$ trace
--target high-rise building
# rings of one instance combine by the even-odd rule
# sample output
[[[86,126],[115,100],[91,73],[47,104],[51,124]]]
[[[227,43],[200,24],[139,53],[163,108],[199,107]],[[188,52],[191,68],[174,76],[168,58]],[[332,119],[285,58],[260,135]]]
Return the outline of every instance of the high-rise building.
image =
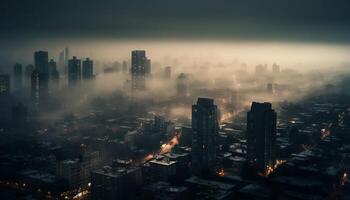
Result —
[[[10,94],[10,75],[5,74],[1,74],[0,77],[0,96],[5,96]]]
[[[183,97],[184,97],[188,95],[188,91],[187,76],[183,73],[181,73],[177,78],[177,95]]]
[[[145,78],[146,80],[146,75],[150,73],[151,70],[150,61],[146,56],[146,52],[143,50],[134,50],[136,51],[132,51],[132,58],[131,67],[132,85],[132,89],[135,90],[144,90],[146,87]]]
[[[213,99],[205,98],[198,98],[197,102],[198,103],[192,106],[192,127],[193,131],[192,140],[192,163],[191,161],[192,168],[192,172],[197,175],[203,176],[212,174],[215,170],[216,158],[216,141],[218,133],[218,111]]]
[[[151,73],[151,60],[150,59],[146,59],[145,68],[145,72],[146,76],[149,76]]]
[[[93,74],[93,61],[88,58],[85,58],[87,59],[83,61],[82,68],[82,78],[85,80],[89,80],[93,79],[94,75]]]
[[[260,64],[255,67],[255,72],[257,75],[266,74],[268,70],[266,63],[265,65]]]
[[[280,71],[280,66],[276,64],[273,64],[272,67],[272,72],[275,73],[279,73]]]
[[[81,77],[81,60],[76,58],[74,55],[73,58],[68,61],[68,85],[71,86],[75,86],[80,83]]]
[[[171,68],[172,67],[169,66],[165,67],[164,74],[164,78],[167,79],[171,79]]]
[[[60,52],[59,55],[58,66],[59,64],[59,71],[65,76],[67,74],[68,68],[67,70],[68,66],[69,54],[69,50],[70,49],[66,48]]]
[[[13,71],[13,85],[15,90],[21,89],[23,85],[23,72],[22,65],[18,63],[17,62],[14,66]]]
[[[272,83],[268,83],[267,85],[267,89],[266,87],[268,93],[272,94],[273,92],[273,84]]]
[[[30,87],[32,73],[35,68],[34,65],[30,64],[29,64],[27,65],[26,65],[24,73],[24,86],[27,87],[25,88]]]
[[[52,59],[51,58],[48,64],[49,70],[49,76],[51,79],[52,72],[56,71],[57,70],[57,66],[56,62]]]
[[[45,104],[48,98],[48,87],[49,77],[48,56],[48,52],[46,51],[38,51],[34,53],[34,61],[35,69],[32,73],[32,77],[31,81],[32,81],[31,85],[32,95],[33,102],[36,106]]]
[[[251,110],[247,114],[247,130],[246,134],[247,140],[247,159],[250,164],[255,166],[257,170],[261,172],[265,172],[268,166],[274,166],[276,161],[275,154],[276,128],[276,124],[277,116],[270,103],[261,103],[253,102],[251,106]]]
[[[59,55],[58,64],[61,71],[59,72],[64,72],[65,61],[64,52],[64,51],[60,51]]]
[[[52,88],[57,89],[59,85],[59,72],[58,72],[56,63],[52,58],[49,62],[49,71],[50,83],[52,87]]]

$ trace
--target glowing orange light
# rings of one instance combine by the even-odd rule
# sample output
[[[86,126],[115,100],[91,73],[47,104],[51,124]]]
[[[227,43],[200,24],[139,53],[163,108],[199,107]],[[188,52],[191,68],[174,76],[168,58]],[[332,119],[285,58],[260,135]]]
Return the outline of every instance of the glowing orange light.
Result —
[[[221,177],[225,176],[225,173],[223,169],[220,169],[217,173],[217,175]]]

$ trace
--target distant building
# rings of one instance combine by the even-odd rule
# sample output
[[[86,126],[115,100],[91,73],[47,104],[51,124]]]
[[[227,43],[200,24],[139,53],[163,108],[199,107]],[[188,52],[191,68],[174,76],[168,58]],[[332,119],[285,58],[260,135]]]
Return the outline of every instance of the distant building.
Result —
[[[66,48],[60,52],[59,55],[58,66],[59,64],[59,72],[65,76],[67,74],[68,68],[67,70],[68,66],[68,61],[70,57],[69,52],[69,50],[70,49]]]
[[[273,93],[273,84],[272,83],[268,83],[267,86],[266,90],[267,88],[267,93],[273,94],[271,93]]]
[[[187,76],[183,73],[181,73],[177,78],[177,95],[183,97],[188,96],[188,83]]]
[[[142,90],[146,89],[146,82],[145,84],[146,79],[146,75],[150,74],[151,68],[150,61],[146,56],[146,52],[143,50],[134,50],[136,51],[132,51],[131,74],[132,78],[132,90]]]
[[[30,64],[29,64],[27,65],[26,65],[24,73],[24,84],[25,88],[30,87],[31,83],[31,79],[32,73],[34,70],[35,69],[34,65]]]
[[[68,85],[71,87],[75,86],[79,84],[81,79],[81,60],[76,58],[74,55],[73,58],[68,61]]]
[[[115,167],[106,166],[101,169],[96,170],[92,172],[91,177],[91,200],[107,200],[124,199],[126,200],[131,199],[135,199],[135,191],[141,186],[142,182],[142,176],[141,169],[137,167]]]
[[[165,67],[164,74],[164,78],[167,79],[171,79],[171,68],[172,67],[169,66]]]
[[[7,75],[3,74],[1,75],[0,76],[0,96],[6,96],[10,94],[10,75]]]
[[[88,58],[85,58],[87,59],[83,61],[82,68],[82,76],[83,80],[89,80],[93,79],[94,76],[93,71],[93,61]]]
[[[56,90],[59,86],[59,72],[58,72],[56,63],[52,58],[49,62],[49,75],[50,83],[52,87],[52,88]]]
[[[276,122],[277,118],[276,113],[272,108],[271,103],[261,103],[253,102],[251,106],[251,110],[247,114],[247,131],[246,135],[247,139],[247,160],[256,167],[259,171],[264,172],[268,166],[274,166],[276,160],[275,156],[276,140]]]
[[[49,92],[48,93],[49,77],[48,56],[48,52],[46,51],[38,51],[34,53],[34,60],[35,70],[33,70],[31,78],[31,94],[34,106],[44,106],[45,102],[48,100],[48,96]]]
[[[23,73],[22,64],[16,63],[13,68],[13,85],[15,90],[18,90],[22,88],[23,84]]]
[[[280,71],[280,66],[276,64],[273,64],[272,67],[272,72],[275,73],[279,73]]]
[[[255,67],[255,71],[257,75],[266,74],[268,70],[266,63],[265,65],[260,64]]]
[[[192,138],[192,172],[197,175],[209,175],[214,172],[215,168],[216,160],[216,141],[218,134],[218,111],[213,99],[203,98],[198,98],[197,102],[198,103],[192,106],[192,131],[193,129]]]

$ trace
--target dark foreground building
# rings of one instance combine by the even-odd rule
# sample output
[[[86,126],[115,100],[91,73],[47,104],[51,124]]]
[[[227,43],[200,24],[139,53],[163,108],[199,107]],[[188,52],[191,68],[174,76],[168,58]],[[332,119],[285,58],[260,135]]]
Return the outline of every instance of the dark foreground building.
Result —
[[[276,128],[276,112],[272,108],[271,103],[261,103],[253,102],[251,106],[251,110],[247,114],[247,130],[246,134],[247,138],[247,158],[250,164],[254,165],[259,171],[264,172],[268,166],[274,166],[276,160],[275,156]]]
[[[192,127],[193,131],[192,148],[192,170],[194,174],[199,175],[209,175],[214,172],[215,168],[216,160],[216,138],[218,134],[218,126],[217,107],[214,103],[214,99],[202,98],[198,98],[197,104],[192,106]]]

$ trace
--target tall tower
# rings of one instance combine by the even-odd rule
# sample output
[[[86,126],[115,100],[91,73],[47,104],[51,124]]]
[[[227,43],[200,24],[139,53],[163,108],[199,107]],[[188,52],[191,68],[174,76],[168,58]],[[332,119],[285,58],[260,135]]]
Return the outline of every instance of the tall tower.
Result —
[[[68,84],[70,87],[75,86],[80,83],[81,77],[81,60],[76,58],[74,55],[73,58],[68,61]]]
[[[21,89],[23,85],[23,72],[22,65],[18,63],[17,62],[14,66],[13,71],[14,76],[12,77],[14,77],[13,81],[14,85],[13,83],[15,89],[18,90],[16,89]]]
[[[188,89],[187,76],[183,73],[181,73],[177,78],[177,95],[181,97],[186,97],[188,94]]]
[[[146,52],[143,50],[134,50],[136,51],[132,51],[132,56],[131,68],[132,84],[132,90],[144,90],[146,87],[145,83],[146,75],[150,73],[151,69],[150,61],[146,56]]]
[[[216,140],[218,133],[218,114],[217,107],[214,103],[214,99],[202,98],[198,98],[197,102],[198,103],[192,106],[192,127],[193,131],[192,146],[192,160],[191,164],[193,173],[197,175],[208,175],[212,174],[215,170],[216,158]]]
[[[169,66],[165,67],[164,73],[164,77],[165,79],[169,79],[170,81],[171,77],[171,68],[172,67]]]
[[[247,130],[246,134],[247,140],[247,159],[249,163],[253,165],[261,172],[266,171],[267,167],[275,165],[276,160],[275,155],[276,128],[277,116],[270,103],[261,103],[253,102],[251,106],[251,110],[247,114]]]
[[[53,89],[56,90],[58,89],[59,85],[59,73],[57,69],[57,65],[55,61],[52,58],[49,62],[49,71],[50,83]]]
[[[85,80],[89,80],[93,79],[93,61],[88,58],[85,58],[87,59],[83,61],[82,68],[82,78]]]
[[[32,80],[31,78],[32,84],[31,82],[32,97],[34,105],[39,106],[37,105],[43,106],[47,100],[48,98],[48,83],[49,79],[48,58],[48,52],[46,51],[36,51],[34,54],[34,61],[35,69],[32,73]]]

